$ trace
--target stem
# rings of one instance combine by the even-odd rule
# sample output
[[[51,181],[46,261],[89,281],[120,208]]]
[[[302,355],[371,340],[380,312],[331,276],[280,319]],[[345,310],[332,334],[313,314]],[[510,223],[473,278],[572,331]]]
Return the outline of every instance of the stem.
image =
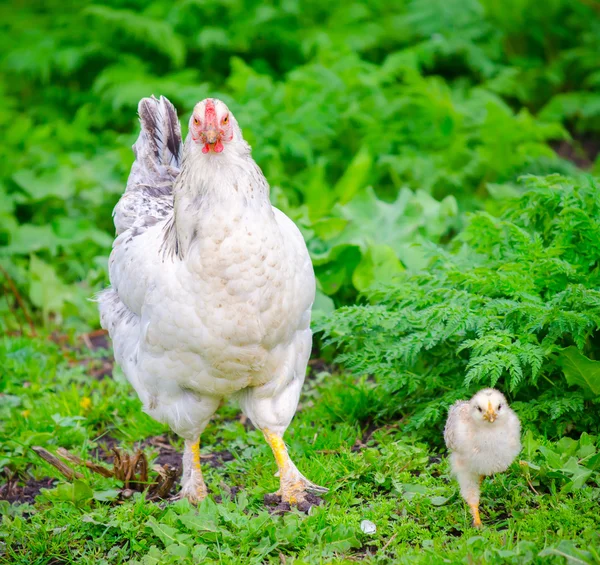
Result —
[[[23,312],[31,330],[31,335],[35,337],[37,336],[33,322],[26,308],[23,300],[13,280],[8,273],[4,267],[0,264],[0,270],[3,274],[6,279],[11,290],[16,299],[19,306]]]

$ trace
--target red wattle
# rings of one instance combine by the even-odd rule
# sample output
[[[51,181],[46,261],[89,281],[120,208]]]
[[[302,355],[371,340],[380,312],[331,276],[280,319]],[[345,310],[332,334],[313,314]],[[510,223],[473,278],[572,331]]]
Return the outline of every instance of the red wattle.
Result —
[[[202,153],[206,154],[207,153],[210,151],[210,147],[208,143],[205,143],[202,149]]]
[[[215,152],[218,153],[222,152],[224,147],[220,139],[218,140],[217,140],[213,147]]]

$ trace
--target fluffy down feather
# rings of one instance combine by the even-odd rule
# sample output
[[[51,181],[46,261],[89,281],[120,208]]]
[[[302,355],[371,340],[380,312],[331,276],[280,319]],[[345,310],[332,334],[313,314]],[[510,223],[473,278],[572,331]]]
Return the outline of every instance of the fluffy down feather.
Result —
[[[469,401],[457,401],[450,409],[444,432],[445,443],[450,451],[450,462],[453,474],[457,477],[463,498],[467,501],[473,514],[474,525],[479,527],[481,523],[478,510],[481,480],[486,476],[505,471],[515,459],[521,449],[520,436],[520,422],[513,410],[509,406],[503,394],[494,389],[482,389]]]

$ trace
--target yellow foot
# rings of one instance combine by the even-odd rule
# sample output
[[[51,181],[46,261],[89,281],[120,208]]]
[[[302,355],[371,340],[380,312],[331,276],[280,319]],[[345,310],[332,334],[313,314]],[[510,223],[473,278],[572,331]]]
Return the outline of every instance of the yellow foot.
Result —
[[[298,505],[304,502],[314,500],[318,494],[323,494],[329,491],[327,488],[319,486],[309,481],[298,472],[296,471],[299,477],[295,477],[289,481],[284,481],[278,493],[281,495],[283,501],[287,502],[291,505]]]
[[[207,497],[207,488],[203,478],[200,462],[200,450],[199,441],[185,441],[185,449],[183,457],[183,471],[182,486],[181,490],[178,494],[178,499],[187,498],[191,503],[196,504]]]
[[[303,510],[307,510],[309,506],[318,505],[320,501],[314,495],[326,493],[328,489],[315,484],[304,477],[298,470],[289,457],[285,444],[280,436],[265,429],[263,432],[267,441],[271,447],[277,463],[280,480],[280,488],[276,494],[281,496],[282,502],[297,506]]]
[[[207,489],[205,484],[198,484],[192,481],[188,481],[185,485],[184,483],[180,492],[176,495],[174,499],[177,500],[187,498],[189,502],[193,504],[197,504],[206,498],[208,494]]]
[[[319,506],[324,502],[321,498],[305,490],[296,489],[286,492],[283,497],[279,491],[264,496],[264,502],[269,506],[274,507],[275,513],[283,513],[293,506],[302,512],[309,513],[313,506]]]

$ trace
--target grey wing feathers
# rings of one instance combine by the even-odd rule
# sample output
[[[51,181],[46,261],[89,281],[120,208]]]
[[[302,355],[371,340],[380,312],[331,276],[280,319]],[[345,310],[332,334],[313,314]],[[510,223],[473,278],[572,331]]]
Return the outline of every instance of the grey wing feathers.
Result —
[[[136,225],[141,226],[163,219],[173,212],[173,184],[179,173],[182,155],[182,144],[180,124],[174,107],[164,96],[157,99],[153,96],[141,100],[138,106],[141,128],[141,132],[133,148],[136,159],[132,166],[125,193],[113,211],[117,235]]]
[[[449,408],[448,415],[444,431],[444,438],[447,448],[451,450],[458,448],[455,441],[455,432],[457,427],[457,423],[460,417],[461,412],[464,406],[469,403],[465,401],[457,401]]]

